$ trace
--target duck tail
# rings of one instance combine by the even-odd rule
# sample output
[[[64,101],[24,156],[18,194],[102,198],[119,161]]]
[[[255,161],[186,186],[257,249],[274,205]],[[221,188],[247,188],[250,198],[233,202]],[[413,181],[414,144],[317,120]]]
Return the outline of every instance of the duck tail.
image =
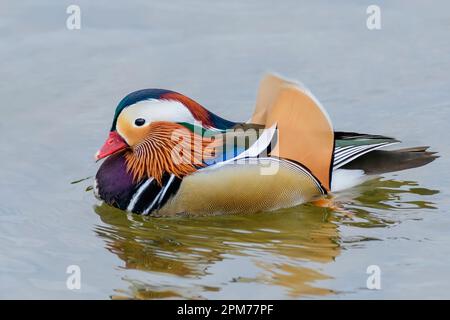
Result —
[[[404,170],[423,166],[433,161],[439,157],[436,152],[427,151],[430,146],[419,146],[421,147],[416,147],[400,149],[390,151],[386,150],[376,150],[366,154],[343,166],[342,169],[358,169],[362,170],[367,174],[380,174],[384,173]]]

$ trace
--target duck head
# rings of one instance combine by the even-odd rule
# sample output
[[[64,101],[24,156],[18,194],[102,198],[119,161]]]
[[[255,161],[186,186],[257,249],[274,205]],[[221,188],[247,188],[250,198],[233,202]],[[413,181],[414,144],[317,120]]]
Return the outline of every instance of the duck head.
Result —
[[[212,113],[193,100],[177,92],[161,89],[145,89],[131,93],[121,100],[116,109],[109,135],[105,143],[95,155],[97,161],[124,150],[127,161],[128,168],[137,180],[146,175],[155,177],[158,181],[164,171],[180,176],[191,173],[195,166],[186,163],[175,166],[169,156],[177,141],[171,141],[170,137],[173,132],[178,129],[186,131],[186,124],[199,124],[204,128],[226,129],[232,127],[235,123],[221,118]],[[193,142],[195,138],[192,132],[187,132],[191,136],[185,140]]]

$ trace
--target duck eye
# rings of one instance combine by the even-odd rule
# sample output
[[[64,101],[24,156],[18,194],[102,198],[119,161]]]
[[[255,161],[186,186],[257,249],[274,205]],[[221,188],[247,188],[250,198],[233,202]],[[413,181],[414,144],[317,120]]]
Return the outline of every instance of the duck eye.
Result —
[[[146,121],[144,120],[146,119],[140,118],[139,118],[135,120],[135,124],[136,126],[140,126],[144,125]]]

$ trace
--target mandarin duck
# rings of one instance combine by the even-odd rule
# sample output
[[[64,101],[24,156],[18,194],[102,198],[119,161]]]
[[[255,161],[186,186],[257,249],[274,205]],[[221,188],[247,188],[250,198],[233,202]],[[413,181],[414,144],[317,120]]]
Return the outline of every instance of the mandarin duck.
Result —
[[[206,215],[266,211],[295,206],[356,185],[362,182],[367,176],[417,167],[433,161],[436,157],[427,147],[420,147],[388,151],[378,149],[399,143],[396,139],[380,135],[334,131],[331,121],[322,105],[304,85],[270,74],[261,81],[253,116],[246,122],[236,122],[225,119],[211,112],[195,101],[177,92],[161,89],[144,89],[129,94],[121,100],[116,108],[108,139],[95,156],[97,161],[106,158],[95,176],[94,189],[96,197],[108,204],[126,211],[144,215],[161,216],[185,214],[190,215]]]

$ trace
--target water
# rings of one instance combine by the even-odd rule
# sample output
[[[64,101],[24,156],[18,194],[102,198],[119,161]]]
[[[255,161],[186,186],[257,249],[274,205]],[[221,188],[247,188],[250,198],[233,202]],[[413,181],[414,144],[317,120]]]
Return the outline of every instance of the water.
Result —
[[[431,4],[421,1],[378,1],[382,11],[382,30],[368,31],[365,11],[370,1],[312,2],[285,1],[274,5],[267,1],[228,1],[223,4],[195,1],[188,6],[182,1],[136,1],[119,5],[104,1],[76,1],[82,10],[82,30],[69,32],[65,27],[66,8],[73,1],[3,1],[0,5],[0,95],[1,99],[0,234],[0,298],[208,298],[449,298],[450,280],[447,269],[450,264],[449,174],[450,67],[449,58],[450,4],[446,1],[436,1]],[[337,129],[384,134],[401,139],[404,146],[429,145],[442,157],[425,167],[383,176],[336,196],[345,210],[335,211],[306,205],[271,213],[215,217],[147,219],[129,215],[101,204],[85,189],[93,183],[90,179],[74,184],[70,182],[94,175],[98,167],[92,157],[106,137],[116,103],[129,92],[145,87],[163,87],[183,92],[222,116],[235,120],[246,120],[252,112],[258,80],[267,71],[275,71],[304,82],[325,105]],[[82,290],[67,290],[68,265],[81,266]],[[366,269],[370,264],[381,267],[381,290],[368,290]]]

